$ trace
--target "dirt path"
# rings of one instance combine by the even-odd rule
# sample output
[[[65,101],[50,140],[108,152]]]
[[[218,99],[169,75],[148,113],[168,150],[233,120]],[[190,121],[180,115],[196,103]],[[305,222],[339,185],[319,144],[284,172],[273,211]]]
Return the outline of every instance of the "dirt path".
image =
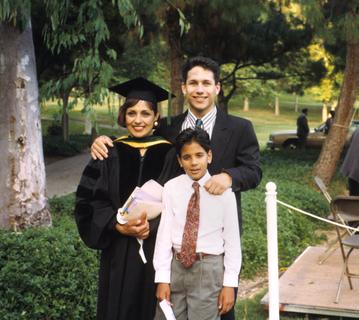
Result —
[[[248,299],[252,298],[257,294],[264,289],[268,287],[268,277],[266,273],[257,276],[253,279],[248,279],[240,280],[240,283],[237,296],[239,301],[244,299]]]
[[[81,175],[84,169],[90,158],[89,152],[85,152],[76,156],[62,159],[56,158],[47,158],[46,163],[46,188],[47,196],[50,198],[54,196],[60,196],[75,192],[75,191],[80,180]]]

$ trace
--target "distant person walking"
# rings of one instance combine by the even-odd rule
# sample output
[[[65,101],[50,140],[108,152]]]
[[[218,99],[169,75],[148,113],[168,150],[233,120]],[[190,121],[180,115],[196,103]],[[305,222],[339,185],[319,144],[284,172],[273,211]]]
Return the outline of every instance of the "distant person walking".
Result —
[[[308,122],[307,118],[308,110],[307,108],[303,108],[301,113],[300,115],[297,119],[297,130],[298,142],[298,146],[301,148],[305,148],[307,137],[309,133],[309,129]]]
[[[325,123],[324,133],[327,134],[328,134],[331,127],[334,122],[335,112],[336,111],[332,110],[328,113],[330,113],[330,117],[328,117]]]
[[[359,127],[353,134],[349,148],[347,152],[342,166],[340,172],[346,177],[348,177],[348,181],[349,193],[352,196],[359,196]]]

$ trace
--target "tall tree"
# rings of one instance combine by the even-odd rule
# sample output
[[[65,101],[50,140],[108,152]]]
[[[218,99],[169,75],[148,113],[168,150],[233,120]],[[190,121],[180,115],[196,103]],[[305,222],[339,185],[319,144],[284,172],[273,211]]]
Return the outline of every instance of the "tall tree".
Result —
[[[319,2],[313,1],[309,3],[303,1],[303,6],[307,18],[316,28],[319,36],[323,37],[323,39],[331,45],[337,41],[345,44],[346,51],[344,76],[337,107],[335,119],[327,138],[323,146],[319,157],[314,166],[313,173],[321,178],[327,185],[331,181],[344,146],[348,130],[354,109],[354,103],[358,95],[359,81],[359,2],[354,0],[344,1],[329,0],[324,2]]]
[[[102,102],[106,93],[103,89],[108,87],[113,78],[116,67],[116,61],[124,51],[125,43],[133,37],[138,37],[138,33],[143,33],[142,26],[139,21],[137,14],[129,0],[106,1],[96,0],[81,1],[67,0],[48,0],[44,1],[34,0],[32,14],[34,18],[34,36],[36,53],[39,58],[38,68],[41,92],[44,99],[53,98],[62,101],[62,118],[63,138],[67,141],[69,134],[68,110],[70,93],[74,96],[84,98],[85,109],[91,111],[91,104]],[[133,32],[136,28],[140,32]]]
[[[185,53],[182,47],[182,41],[184,34],[188,31],[189,23],[183,13],[184,8],[192,5],[190,2],[182,0],[164,1],[156,0],[154,1],[141,1],[136,3],[135,7],[138,14],[141,18],[143,22],[145,33],[149,31],[152,35],[156,34],[160,36],[164,41],[168,50],[168,55],[167,62],[170,73],[170,78],[171,92],[177,97],[171,100],[171,110],[168,111],[172,116],[181,113],[183,109],[183,104],[184,100],[181,88],[182,77],[181,74],[181,69],[184,59]],[[151,29],[148,28],[148,23],[144,22],[144,17],[147,17],[147,22],[152,21],[156,23],[151,25]]]
[[[64,140],[68,140],[69,130],[68,113],[69,97],[72,89],[76,89],[76,94],[81,96],[85,99],[84,103],[86,110],[91,109],[91,105],[101,101],[103,97],[102,89],[107,87],[112,77],[113,71],[111,63],[117,56],[116,51],[109,43],[111,36],[108,25],[108,18],[117,20],[113,25],[113,35],[122,34],[126,29],[119,13],[112,2],[95,0],[91,1],[45,0],[45,7],[42,1],[36,2],[37,6],[33,11],[33,15],[41,16],[37,20],[36,46],[37,52],[43,59],[38,63],[41,87],[44,98],[56,98],[62,100],[62,124]],[[122,44],[116,43],[118,51],[122,51]]]
[[[166,40],[169,46],[170,63],[171,77],[171,89],[176,97],[172,104],[172,109],[169,113],[174,115],[179,114],[183,111],[183,105],[184,99],[180,85],[182,81],[181,71],[181,67],[183,63],[183,52],[181,40],[181,30],[179,22],[180,20],[179,10],[171,5],[166,8],[165,22],[166,24],[166,29],[165,34]]]
[[[11,1],[1,0],[0,5],[0,61],[0,104],[2,108],[0,115],[0,147],[3,154],[0,160],[0,178],[3,182],[0,187],[1,198],[0,207],[0,228],[14,230],[20,230],[32,226],[51,226],[51,217],[47,204],[47,199],[45,193],[45,170],[42,146],[41,123],[38,100],[38,90],[35,59],[30,18],[30,1]]]
[[[131,1],[140,18],[152,16],[157,26],[161,26],[159,30],[169,49],[169,64],[171,72],[171,89],[177,96],[173,105],[172,113],[177,114],[182,112],[181,76],[180,71],[182,63],[186,56],[191,56],[201,54],[212,57],[219,62],[221,66],[232,65],[232,71],[225,74],[221,81],[224,89],[219,96],[219,104],[226,112],[229,101],[240,85],[238,82],[240,69],[255,66],[271,65],[282,70],[297,58],[298,53],[303,54],[299,49],[307,46],[312,37],[311,29],[298,17],[282,12],[281,7],[272,2],[240,0],[226,1],[214,0],[216,1],[203,0],[192,2],[178,0],[174,1]],[[255,79],[273,79],[267,76],[259,75]],[[303,72],[302,77],[309,73]],[[279,77],[275,74],[274,79]]]
[[[254,75],[253,79],[278,79],[278,77],[290,76],[282,72],[296,61],[302,58],[305,53],[302,49],[308,45],[312,38],[312,29],[300,17],[284,12],[281,7],[272,2],[242,0],[238,1],[215,1],[201,0],[183,10],[191,25],[189,32],[184,36],[183,47],[186,53],[190,55],[201,53],[212,57],[222,65],[232,65],[232,70],[225,73],[221,80],[224,89],[219,96],[219,104],[226,112],[230,99],[240,86],[241,74],[240,69],[249,68]],[[269,68],[276,68],[278,72],[264,74],[262,68],[255,69],[262,66]],[[308,73],[302,71],[302,77]]]

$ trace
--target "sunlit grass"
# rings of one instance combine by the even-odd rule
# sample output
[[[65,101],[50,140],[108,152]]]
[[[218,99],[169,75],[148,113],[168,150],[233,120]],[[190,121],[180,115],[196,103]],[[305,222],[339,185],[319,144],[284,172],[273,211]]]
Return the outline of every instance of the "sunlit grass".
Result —
[[[296,130],[296,120],[303,106],[298,107],[298,112],[295,112],[294,105],[294,98],[289,97],[280,98],[280,114],[275,116],[274,108],[272,102],[272,107],[268,107],[268,102],[262,98],[254,99],[250,100],[250,107],[248,111],[243,111],[243,106],[242,97],[236,96],[230,103],[230,107],[229,109],[231,114],[248,119],[252,122],[261,148],[264,148],[268,139],[269,134],[273,132],[285,130]],[[308,120],[311,128],[318,126],[322,122],[321,115],[321,108],[314,100],[310,100],[310,97],[305,97],[306,101],[313,103],[313,106],[309,113]],[[293,104],[284,99],[288,99],[292,98]],[[281,100],[286,102],[281,102]]]

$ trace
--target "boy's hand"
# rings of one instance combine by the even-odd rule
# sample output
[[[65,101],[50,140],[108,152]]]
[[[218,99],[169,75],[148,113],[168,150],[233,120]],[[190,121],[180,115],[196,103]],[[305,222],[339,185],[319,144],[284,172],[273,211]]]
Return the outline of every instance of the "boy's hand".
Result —
[[[108,157],[108,150],[106,146],[106,145],[112,147],[113,147],[113,143],[111,139],[109,137],[105,136],[100,136],[96,138],[91,146],[91,157],[95,160],[100,159],[98,160],[103,160],[103,159]]]
[[[144,212],[140,218],[141,219],[130,220],[125,224],[116,224],[116,230],[122,234],[139,238],[140,239],[144,239],[148,238],[149,234],[149,223],[147,220],[147,216]]]
[[[222,173],[214,175],[207,181],[206,182],[204,186],[207,191],[211,194],[215,195],[219,195],[223,194],[226,190],[232,186],[232,177],[228,174],[224,172],[222,172]]]
[[[165,300],[170,301],[170,285],[167,283],[160,283],[157,285],[156,294],[156,298],[160,301]]]
[[[218,299],[218,304],[219,314],[221,315],[226,313],[229,311],[230,311],[234,304],[234,288],[232,287],[223,287],[220,292]]]

